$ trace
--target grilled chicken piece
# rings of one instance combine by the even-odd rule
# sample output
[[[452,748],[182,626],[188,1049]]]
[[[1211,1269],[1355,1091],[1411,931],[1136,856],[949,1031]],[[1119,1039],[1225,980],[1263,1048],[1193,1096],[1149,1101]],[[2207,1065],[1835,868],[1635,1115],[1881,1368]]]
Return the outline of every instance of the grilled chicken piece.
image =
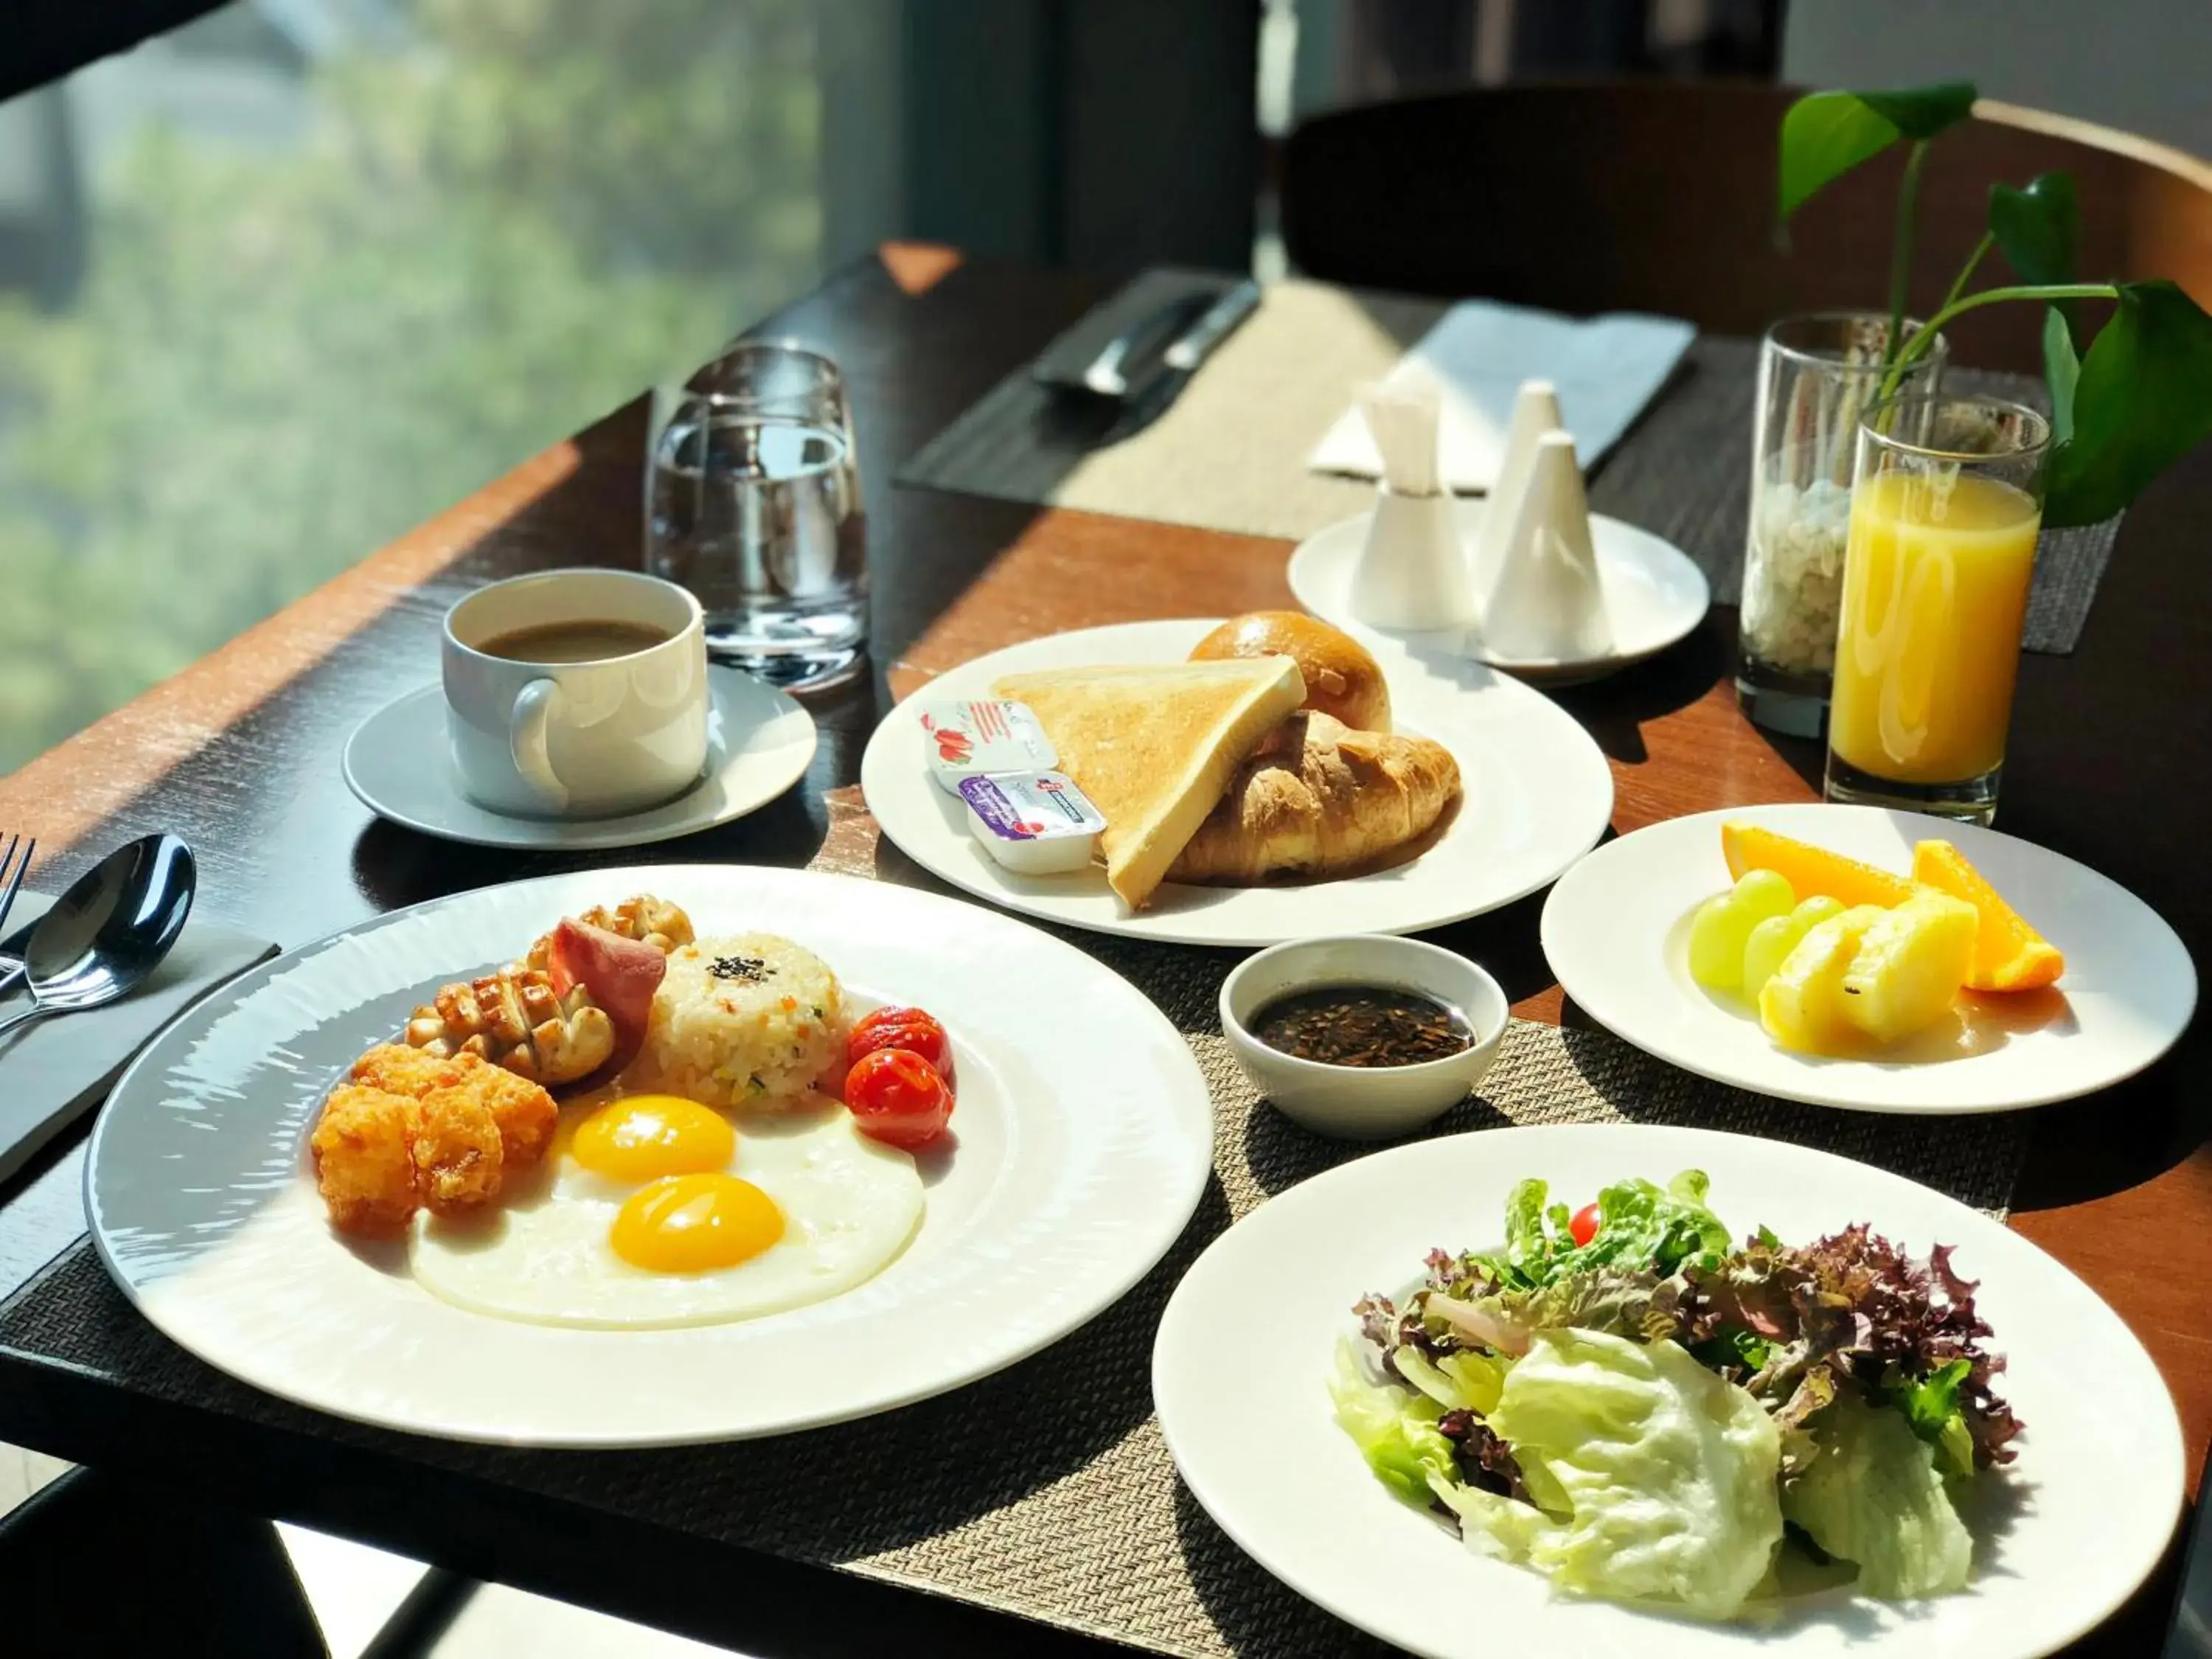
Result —
[[[441,987],[434,1004],[418,1007],[404,1030],[408,1044],[442,1059],[471,1053],[543,1086],[572,1082],[597,1070],[614,1052],[616,1034],[612,1021],[580,983],[570,984],[565,995],[556,992],[550,975],[541,969],[510,968],[470,981]]]
[[[694,929],[685,912],[677,906],[648,895],[637,895],[611,908],[594,906],[572,920],[653,947],[663,955],[694,941]],[[551,968],[556,929],[540,936],[533,944],[521,966],[541,972]]]

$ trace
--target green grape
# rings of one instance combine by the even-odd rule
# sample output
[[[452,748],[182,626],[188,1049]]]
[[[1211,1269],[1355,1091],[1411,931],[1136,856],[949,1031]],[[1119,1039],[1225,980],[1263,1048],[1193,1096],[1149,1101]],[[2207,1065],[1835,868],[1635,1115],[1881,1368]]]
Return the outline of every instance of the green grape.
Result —
[[[1742,955],[1741,969],[1742,993],[1753,1000],[1808,931],[1810,924],[1801,923],[1794,914],[1765,917],[1750,930]]]
[[[1768,918],[1787,915],[1797,903],[1796,895],[1788,879],[1772,870],[1752,869],[1737,880],[1730,896],[1735,904],[1753,923]]]
[[[1692,978],[1707,988],[1722,991],[1734,990],[1740,986],[1745,943],[1753,921],[1735,902],[1733,893],[1723,893],[1706,901],[1693,916],[1688,943],[1689,965]]]
[[[1804,900],[1790,913],[1791,921],[1799,927],[1800,937],[1813,927],[1843,913],[1844,907],[1836,899],[1824,896],[1815,896]]]

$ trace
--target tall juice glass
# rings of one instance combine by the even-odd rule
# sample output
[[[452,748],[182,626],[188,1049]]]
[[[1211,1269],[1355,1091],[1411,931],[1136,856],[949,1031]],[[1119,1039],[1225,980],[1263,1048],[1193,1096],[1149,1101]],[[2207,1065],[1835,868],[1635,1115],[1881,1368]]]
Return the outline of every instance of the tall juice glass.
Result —
[[[1857,435],[1830,722],[1826,796],[1835,801],[1902,807],[1987,824],[1995,813],[2040,520],[2051,429],[2035,410],[1993,398],[1935,394],[1899,397],[1868,410]]]

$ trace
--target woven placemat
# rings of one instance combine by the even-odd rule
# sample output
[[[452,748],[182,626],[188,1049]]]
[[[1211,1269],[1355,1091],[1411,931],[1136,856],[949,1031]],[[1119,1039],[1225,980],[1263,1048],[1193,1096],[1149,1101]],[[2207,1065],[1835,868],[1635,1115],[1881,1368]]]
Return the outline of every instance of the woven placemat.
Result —
[[[1104,443],[1102,420],[1037,384],[1024,363],[913,457],[895,477],[900,483],[1297,541],[1371,505],[1371,483],[1308,471],[1304,459],[1364,382],[1380,379],[1448,308],[1437,301],[1292,281],[1272,286],[1257,313],[1219,349],[1162,415],[1133,434]],[[1706,336],[1694,342],[1674,378],[1590,477],[1592,507],[1659,534],[1685,550],[1707,574],[1717,604],[1735,605],[1741,586],[1757,343],[1747,340]],[[2096,526],[2046,533],[2040,544],[2023,641],[2027,650],[2063,655],[2075,649],[2109,559],[2119,518]],[[1162,269],[1144,273],[1082,319],[1047,350],[1086,356],[1181,292],[1226,285],[1220,275]],[[1952,368],[1946,388],[1992,393],[2048,410],[2045,387],[2032,376]]]
[[[1188,1229],[1158,1267],[1110,1310],[1044,1353],[966,1389],[854,1425],[729,1446],[591,1454],[505,1450],[413,1438],[317,1416],[231,1382],[163,1340],[117,1293],[85,1244],[0,1310],[0,1342],[157,1396],[523,1488],[651,1525],[908,1584],[1164,1653],[1188,1656],[1350,1656],[1384,1650],[1297,1597],[1243,1555],[1192,1500],[1176,1478],[1150,1407],[1149,1353],[1165,1299],[1200,1250],[1231,1223],[1278,1192],[1369,1150],[1311,1136],[1257,1102],[1218,1032],[1214,999],[1231,957],[1112,939],[1079,943],[1145,989],[1188,1036],[1217,1108],[1216,1173]],[[1603,1033],[1515,1022],[1483,1091],[1436,1125],[1433,1134],[1521,1124],[1638,1121],[1726,1128],[1793,1140],[1887,1166],[1994,1213],[2006,1207],[2023,1145],[2017,1116],[1901,1119],[1789,1105],[1719,1086],[1667,1066]],[[1490,1218],[1468,1218],[1468,1237],[1437,1242],[1470,1244]]]

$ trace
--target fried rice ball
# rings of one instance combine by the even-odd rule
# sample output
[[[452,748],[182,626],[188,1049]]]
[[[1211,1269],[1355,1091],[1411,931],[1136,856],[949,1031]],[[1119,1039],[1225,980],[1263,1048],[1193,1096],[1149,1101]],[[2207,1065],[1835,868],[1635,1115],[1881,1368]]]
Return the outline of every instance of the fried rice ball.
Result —
[[[544,1087],[471,1054],[458,1056],[459,1076],[448,1088],[467,1092],[481,1104],[495,1122],[501,1145],[503,1170],[514,1171],[538,1163],[552,1143],[559,1118],[556,1102]]]
[[[433,1089],[418,1102],[411,1127],[410,1150],[422,1200],[435,1214],[448,1215],[482,1205],[497,1196],[501,1178],[502,1147],[499,1127],[477,1093],[464,1085]]]
[[[402,1044],[386,1042],[370,1048],[357,1060],[351,1069],[351,1079],[356,1083],[419,1100],[423,1095],[453,1080],[457,1063]]]
[[[310,1141],[319,1188],[333,1224],[343,1231],[387,1235],[404,1230],[421,1203],[412,1146],[416,1101],[376,1087],[341,1085],[329,1097]]]

